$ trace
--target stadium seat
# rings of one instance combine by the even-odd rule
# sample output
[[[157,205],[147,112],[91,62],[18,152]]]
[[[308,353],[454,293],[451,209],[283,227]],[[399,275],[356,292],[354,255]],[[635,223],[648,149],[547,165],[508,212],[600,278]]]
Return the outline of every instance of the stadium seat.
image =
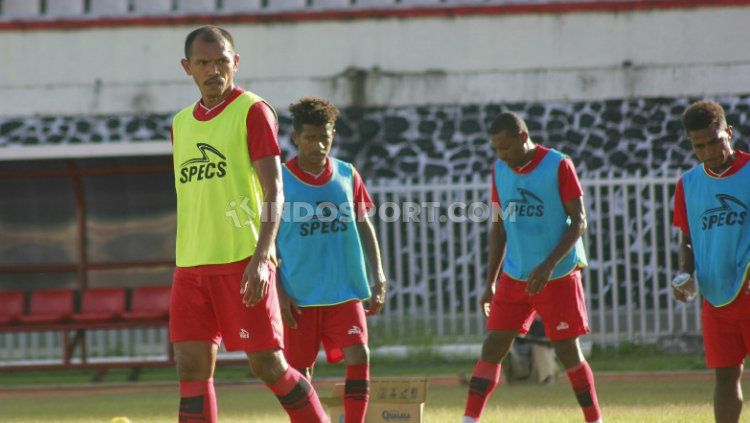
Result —
[[[258,12],[262,9],[262,5],[261,0],[224,0],[222,8],[222,11],[232,13],[254,13]]]
[[[94,16],[106,16],[123,17],[128,15],[129,11],[128,4],[128,0],[90,0],[90,14]]]
[[[31,306],[29,314],[20,316],[18,318],[20,322],[28,324],[45,324],[61,322],[70,318],[73,311],[73,291],[68,289],[50,289],[33,291],[31,299]]]
[[[74,321],[91,323],[98,322],[105,322],[117,319],[125,312],[125,292],[124,288],[94,288],[83,290],[81,300],[81,312],[73,314]]]
[[[149,286],[147,287],[141,287],[133,289],[130,311],[123,314],[124,320],[143,320],[164,319],[168,317],[171,291],[171,286]]]
[[[10,292],[0,292],[0,326],[11,324],[15,322],[23,313],[24,305],[24,296],[23,292],[17,291]]]
[[[81,17],[84,13],[84,0],[56,0],[46,2],[46,10],[45,12],[46,16],[53,18],[62,18]]]
[[[39,1],[19,0],[4,0],[2,3],[2,17],[5,19],[32,18],[38,18],[41,12],[41,5]]]

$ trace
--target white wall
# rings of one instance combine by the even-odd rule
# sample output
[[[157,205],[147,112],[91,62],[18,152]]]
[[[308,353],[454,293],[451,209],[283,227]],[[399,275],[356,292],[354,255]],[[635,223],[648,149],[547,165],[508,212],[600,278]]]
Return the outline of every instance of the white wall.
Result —
[[[437,18],[294,22],[226,26],[234,35],[242,59],[237,79],[240,85],[263,95],[280,108],[306,93],[327,96],[340,105],[395,105],[445,103],[476,103],[506,101],[582,100],[650,96],[687,96],[750,93],[750,53],[743,30],[750,18],[750,7],[608,13],[585,13]],[[0,116],[153,112],[173,112],[196,98],[198,93],[179,65],[184,37],[193,27],[154,26],[104,29],[21,31],[0,32]]]

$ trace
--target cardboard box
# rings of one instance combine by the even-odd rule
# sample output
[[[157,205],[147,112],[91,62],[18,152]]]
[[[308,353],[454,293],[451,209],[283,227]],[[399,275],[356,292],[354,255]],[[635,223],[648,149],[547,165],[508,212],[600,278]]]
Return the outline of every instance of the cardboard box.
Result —
[[[370,384],[370,398],[365,423],[421,423],[423,419],[423,413],[427,390],[427,379],[419,377],[384,377],[380,378],[372,378]],[[344,423],[344,406],[343,402],[344,384],[340,382],[334,386],[331,397],[322,397],[321,401],[326,405],[332,423]]]

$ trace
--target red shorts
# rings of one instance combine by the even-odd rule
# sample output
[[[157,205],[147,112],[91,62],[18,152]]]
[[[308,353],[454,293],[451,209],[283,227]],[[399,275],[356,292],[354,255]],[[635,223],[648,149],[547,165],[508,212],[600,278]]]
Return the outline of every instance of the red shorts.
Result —
[[[244,270],[229,274],[209,275],[187,268],[175,268],[170,307],[170,338],[172,342],[197,341],[209,341],[218,345],[223,339],[227,351],[238,351],[253,352],[283,348],[283,327],[277,298],[274,267],[269,265],[271,279],[266,297],[254,307],[247,307],[242,303],[241,282]]]
[[[702,328],[707,368],[718,368],[733,367],[741,365],[746,357],[750,352],[750,292],[744,287],[737,298],[731,303],[725,306],[717,308],[704,300],[702,306]]]
[[[361,301],[354,300],[330,306],[301,307],[302,314],[295,316],[298,328],[294,329],[285,326],[284,341],[286,347],[284,351],[287,360],[292,367],[299,369],[311,367],[315,362],[322,342],[328,362],[335,363],[343,360],[343,349],[352,345],[367,344],[368,336],[364,308]]]
[[[530,297],[525,290],[527,283],[513,279],[503,272],[496,285],[496,291],[493,298],[487,325],[487,330],[517,330],[521,333],[526,333],[534,319],[535,313],[539,314],[545,326],[546,335],[553,341],[569,339],[589,333],[588,319],[581,280],[581,272],[577,270],[566,276],[551,280],[539,294]]]

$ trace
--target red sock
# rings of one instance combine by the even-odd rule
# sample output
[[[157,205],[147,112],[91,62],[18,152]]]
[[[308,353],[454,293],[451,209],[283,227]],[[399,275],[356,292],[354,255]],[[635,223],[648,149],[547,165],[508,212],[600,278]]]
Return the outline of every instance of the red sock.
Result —
[[[474,368],[470,382],[465,411],[464,415],[478,420],[491,394],[498,383],[500,376],[501,365],[497,364],[492,364],[479,360]]]
[[[567,375],[572,386],[579,404],[581,406],[586,422],[595,422],[601,418],[601,413],[596,393],[593,374],[589,364],[584,361],[571,369],[567,369]]]
[[[290,418],[291,423],[306,423],[329,422],[328,418],[313,387],[300,373],[291,367],[288,367],[287,371],[272,385],[267,385],[277,397]]]
[[[362,365],[354,365],[346,367],[346,377],[344,399],[345,423],[364,423],[369,399],[369,364]]]
[[[190,423],[194,422],[207,423],[214,423],[218,422],[216,397],[212,378],[206,380],[192,381],[179,381],[181,399],[180,400],[179,416],[178,418],[180,423]]]

